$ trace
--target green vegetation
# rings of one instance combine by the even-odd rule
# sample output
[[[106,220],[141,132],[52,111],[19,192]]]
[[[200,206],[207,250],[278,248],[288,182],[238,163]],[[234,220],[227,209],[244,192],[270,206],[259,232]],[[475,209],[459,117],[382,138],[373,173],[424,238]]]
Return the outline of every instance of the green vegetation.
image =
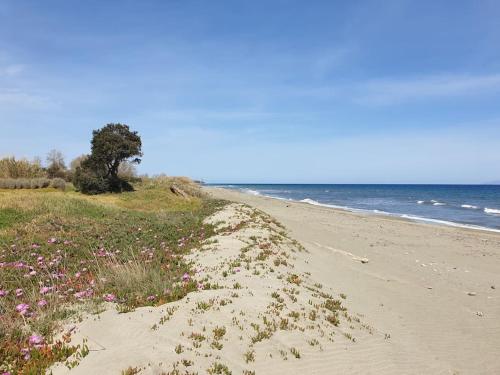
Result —
[[[80,166],[76,168],[73,178],[73,183],[78,191],[87,194],[98,194],[106,192],[114,192],[131,191],[133,189],[129,182],[119,176],[119,169],[121,164],[125,161],[129,160],[129,162],[139,164],[142,160],[137,156],[142,156],[141,148],[142,146],[141,140],[137,132],[131,131],[128,125],[118,124],[108,124],[101,129],[93,131],[93,137],[91,143],[91,154],[81,161]]]
[[[101,303],[114,302],[120,311],[130,311],[139,306],[156,305],[177,300],[196,289],[196,281],[183,255],[213,234],[214,227],[203,223],[204,219],[222,206],[222,202],[206,199],[194,183],[186,179],[161,177],[157,179],[147,179],[135,185],[135,191],[121,194],[83,195],[73,191],[43,190],[0,190],[0,372],[23,373],[42,373],[55,361],[63,361],[72,354],[82,357],[87,354],[85,348],[72,347],[66,342],[54,342],[53,333],[59,323],[84,311],[98,311]],[[174,185],[187,194],[180,197],[171,190]],[[213,333],[221,338],[222,328]],[[72,362],[65,365],[72,367],[76,364]]]

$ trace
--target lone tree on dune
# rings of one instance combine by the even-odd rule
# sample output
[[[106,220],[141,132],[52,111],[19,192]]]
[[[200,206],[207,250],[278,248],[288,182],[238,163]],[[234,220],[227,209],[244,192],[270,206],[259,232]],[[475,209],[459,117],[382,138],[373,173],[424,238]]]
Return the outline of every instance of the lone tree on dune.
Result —
[[[120,178],[119,173],[120,163],[126,162],[134,164],[138,164],[142,161],[139,157],[143,155],[141,149],[142,145],[140,137],[135,131],[130,131],[128,125],[110,123],[101,129],[93,131],[93,137],[91,143],[91,154],[76,169],[73,181],[76,188],[84,193],[91,194],[96,194],[109,191],[114,192],[119,192],[132,189],[131,185],[126,181]]]

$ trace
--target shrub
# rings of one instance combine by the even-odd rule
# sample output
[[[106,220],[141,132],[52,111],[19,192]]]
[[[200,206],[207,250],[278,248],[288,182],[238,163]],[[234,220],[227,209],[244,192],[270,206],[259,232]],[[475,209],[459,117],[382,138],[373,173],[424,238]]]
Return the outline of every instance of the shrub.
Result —
[[[39,178],[35,179],[32,179],[30,182],[30,188],[33,189],[45,188],[49,187],[50,183],[50,180],[45,178]]]
[[[51,184],[51,180],[46,178],[37,178],[31,179],[21,178],[15,179],[11,178],[1,179],[0,177],[0,189],[35,189],[48,188]],[[59,186],[52,186],[60,189],[60,182],[55,182]]]
[[[106,192],[110,190],[109,183],[108,179],[98,176],[89,170],[78,167],[75,172],[73,178],[73,183],[77,191],[79,191],[85,194],[92,194],[90,195],[98,194]]]
[[[50,185],[51,187],[64,191],[66,186],[65,180],[61,178],[55,178],[51,180]]]

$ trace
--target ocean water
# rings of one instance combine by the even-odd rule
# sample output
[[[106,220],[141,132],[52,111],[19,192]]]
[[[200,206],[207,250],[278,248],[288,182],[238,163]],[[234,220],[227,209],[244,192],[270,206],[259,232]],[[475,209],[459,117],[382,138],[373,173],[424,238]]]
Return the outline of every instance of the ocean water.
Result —
[[[273,198],[297,201],[315,205],[403,217],[419,221],[425,221],[448,225],[487,228],[491,230],[500,231],[500,185],[393,185],[321,184],[212,184],[210,185],[234,189],[250,194],[267,196]]]

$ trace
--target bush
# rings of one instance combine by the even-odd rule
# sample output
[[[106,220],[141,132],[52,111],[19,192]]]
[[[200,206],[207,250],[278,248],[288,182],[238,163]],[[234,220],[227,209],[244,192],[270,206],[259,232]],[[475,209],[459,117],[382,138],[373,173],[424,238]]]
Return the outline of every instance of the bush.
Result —
[[[98,176],[91,171],[82,167],[78,167],[75,172],[73,178],[73,183],[77,191],[79,191],[85,194],[98,194],[106,192],[110,190],[109,181],[105,177]]]
[[[36,178],[38,179],[33,179],[30,181],[31,189],[47,188],[50,184],[50,180],[45,178]]]
[[[20,178],[16,179],[10,178],[0,178],[0,189],[38,189],[47,188],[50,186],[60,189],[62,189],[60,179],[56,179],[52,180],[45,178],[36,178],[32,179]]]
[[[51,180],[50,186],[57,189],[64,191],[66,186],[66,183],[64,179],[60,178],[55,178]]]

